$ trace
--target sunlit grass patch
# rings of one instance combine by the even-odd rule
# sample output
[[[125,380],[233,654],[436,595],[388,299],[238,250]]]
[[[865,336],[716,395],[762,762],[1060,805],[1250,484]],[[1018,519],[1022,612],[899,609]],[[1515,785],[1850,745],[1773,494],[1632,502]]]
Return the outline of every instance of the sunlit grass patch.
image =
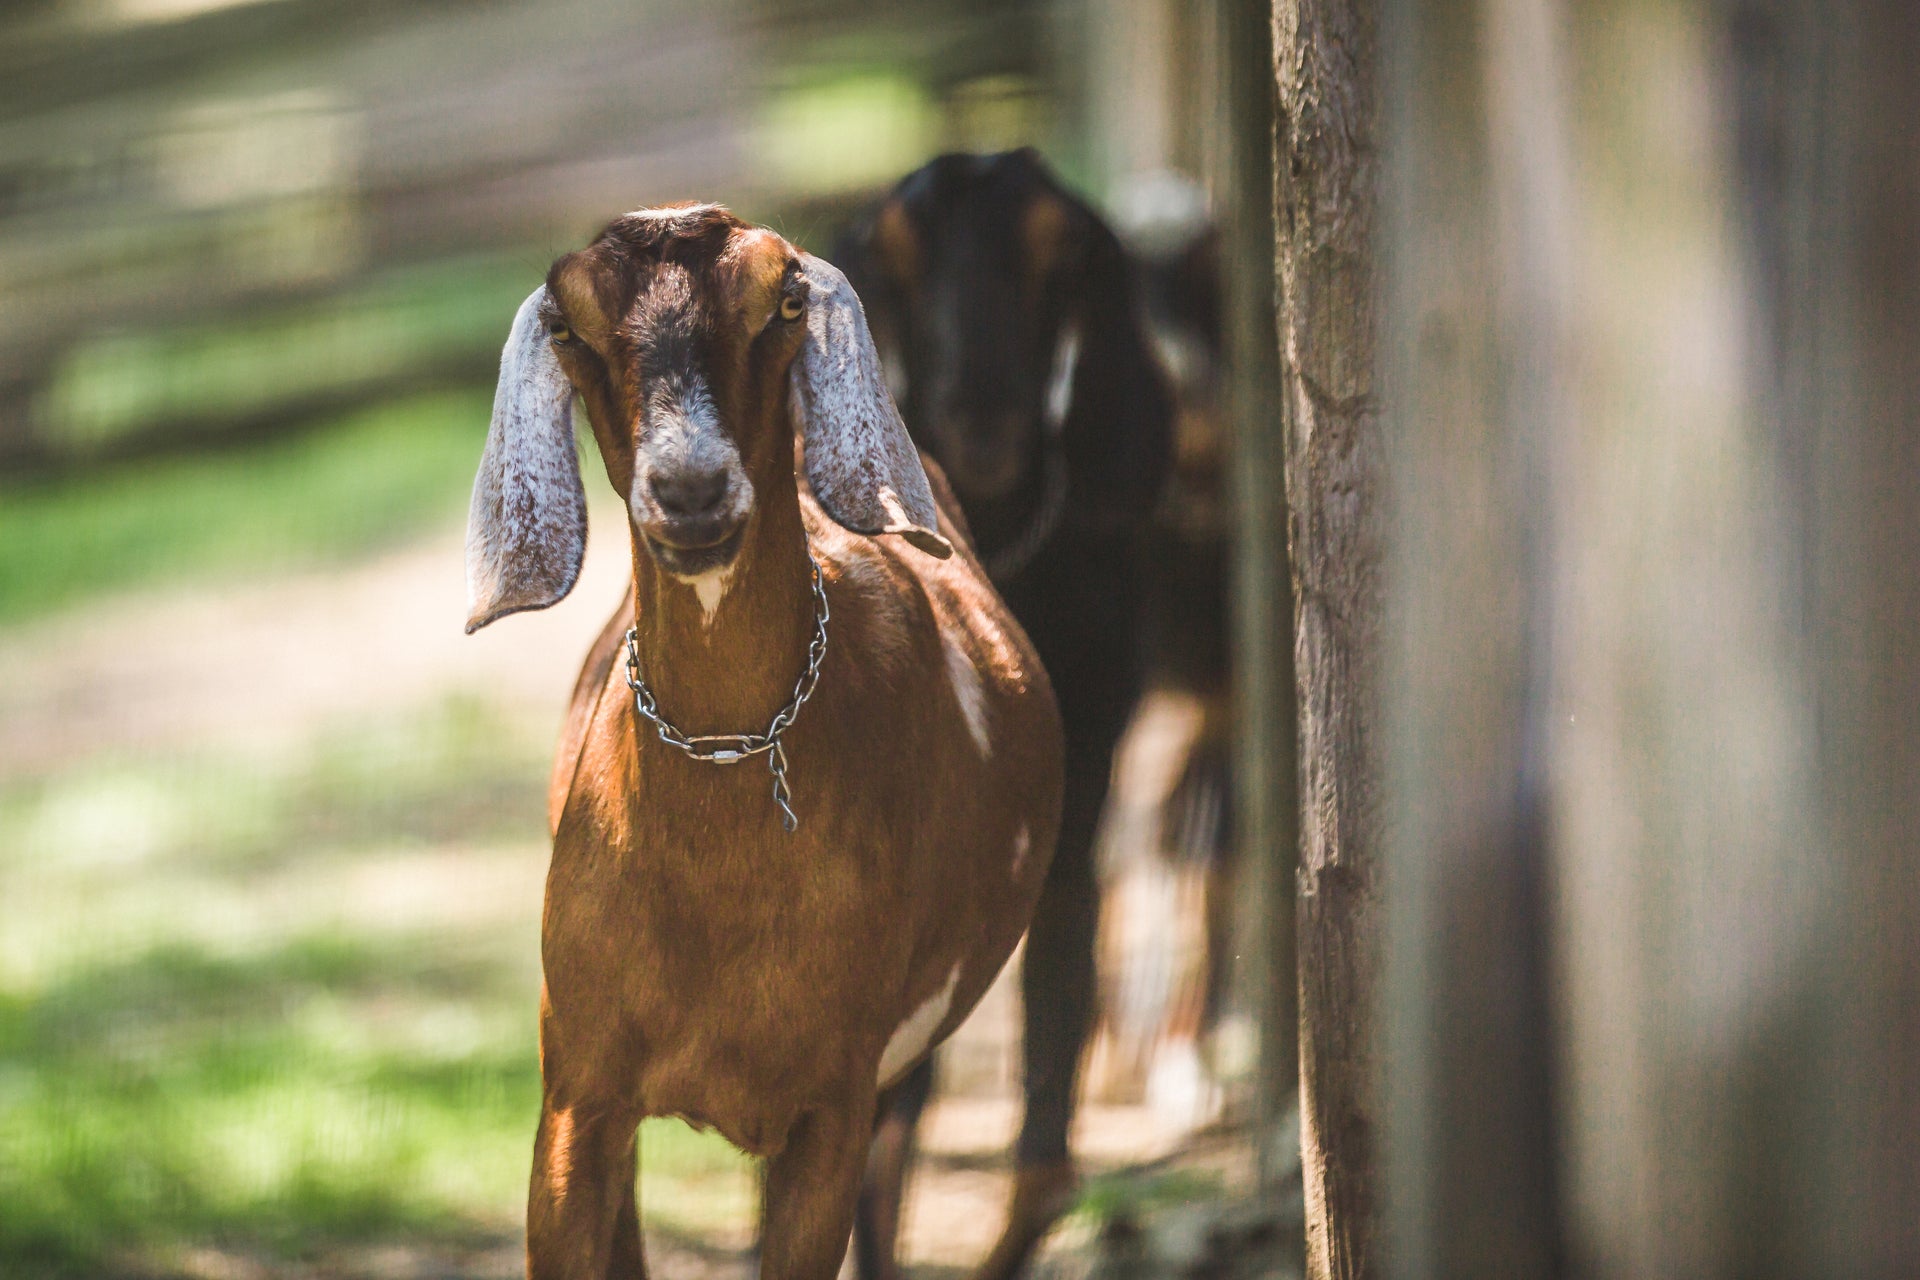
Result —
[[[232,951],[290,928],[336,927],[375,931],[445,918],[472,921],[484,898],[510,892],[531,899],[517,908],[529,922],[537,916],[549,731],[510,720],[471,698],[453,698],[386,719],[325,730],[302,749],[279,757],[214,752],[133,759],[99,759],[52,776],[0,785],[0,975],[0,982],[23,983],[52,968],[178,939]]]
[[[338,423],[257,448],[172,458],[0,489],[0,621],[20,618],[109,588],[267,571],[342,560],[425,530],[459,522],[490,412],[484,393],[458,392],[418,397],[354,414]]]

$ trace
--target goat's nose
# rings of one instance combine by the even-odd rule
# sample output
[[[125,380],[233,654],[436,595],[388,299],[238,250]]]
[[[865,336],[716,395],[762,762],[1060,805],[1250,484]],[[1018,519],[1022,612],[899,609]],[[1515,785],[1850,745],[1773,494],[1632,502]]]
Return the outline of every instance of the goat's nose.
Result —
[[[655,500],[665,514],[683,518],[700,516],[710,512],[722,502],[728,491],[728,473],[723,467],[711,470],[677,469],[670,473],[655,474],[650,481]]]

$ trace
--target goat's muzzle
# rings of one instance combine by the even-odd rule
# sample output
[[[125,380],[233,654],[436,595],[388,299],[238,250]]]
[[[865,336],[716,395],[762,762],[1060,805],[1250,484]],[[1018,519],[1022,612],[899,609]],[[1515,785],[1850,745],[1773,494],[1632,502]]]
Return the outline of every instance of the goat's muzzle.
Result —
[[[731,457],[712,465],[678,463],[649,467],[635,482],[637,491],[632,506],[635,522],[656,562],[670,574],[692,578],[729,567],[740,549],[744,527],[751,512],[753,486]]]
[[[711,520],[696,518],[691,520],[673,521],[643,531],[647,547],[656,562],[669,573],[682,577],[695,577],[731,566],[740,549],[745,521],[718,524]]]

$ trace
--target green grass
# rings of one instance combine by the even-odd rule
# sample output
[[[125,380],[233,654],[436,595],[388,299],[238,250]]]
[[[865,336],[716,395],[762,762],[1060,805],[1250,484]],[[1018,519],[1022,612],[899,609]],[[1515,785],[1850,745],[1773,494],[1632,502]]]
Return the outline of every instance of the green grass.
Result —
[[[423,530],[457,523],[477,464],[490,409],[484,392],[461,392],[420,397],[358,413],[323,429],[257,449],[174,458],[51,482],[0,489],[0,621],[16,620],[102,591],[125,586],[269,571],[349,558]]]
[[[473,699],[456,699],[377,722],[334,726],[280,758],[210,751],[169,758],[100,760],[55,776],[0,782],[0,1276],[150,1275],[189,1249],[218,1248],[264,1263],[322,1257],[349,1244],[391,1242],[453,1250],[511,1240],[519,1228],[539,1094],[535,1028],[546,726],[521,726]],[[741,1244],[753,1188],[748,1163],[718,1138],[660,1121],[642,1134],[648,1224]]]
[[[1224,1179],[1215,1173],[1179,1168],[1173,1168],[1143,1173],[1132,1172],[1098,1176],[1089,1180],[1081,1192],[1071,1212],[1076,1219],[1102,1224],[1121,1217],[1132,1219],[1171,1206],[1223,1199]]]

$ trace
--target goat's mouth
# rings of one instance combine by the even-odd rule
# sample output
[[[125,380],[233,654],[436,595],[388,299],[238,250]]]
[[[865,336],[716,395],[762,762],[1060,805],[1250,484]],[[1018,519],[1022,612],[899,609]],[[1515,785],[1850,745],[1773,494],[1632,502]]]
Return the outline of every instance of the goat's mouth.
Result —
[[[693,578],[727,568],[737,556],[743,539],[744,521],[725,528],[714,538],[708,527],[657,528],[646,531],[645,538],[648,550],[658,565],[676,577]]]

